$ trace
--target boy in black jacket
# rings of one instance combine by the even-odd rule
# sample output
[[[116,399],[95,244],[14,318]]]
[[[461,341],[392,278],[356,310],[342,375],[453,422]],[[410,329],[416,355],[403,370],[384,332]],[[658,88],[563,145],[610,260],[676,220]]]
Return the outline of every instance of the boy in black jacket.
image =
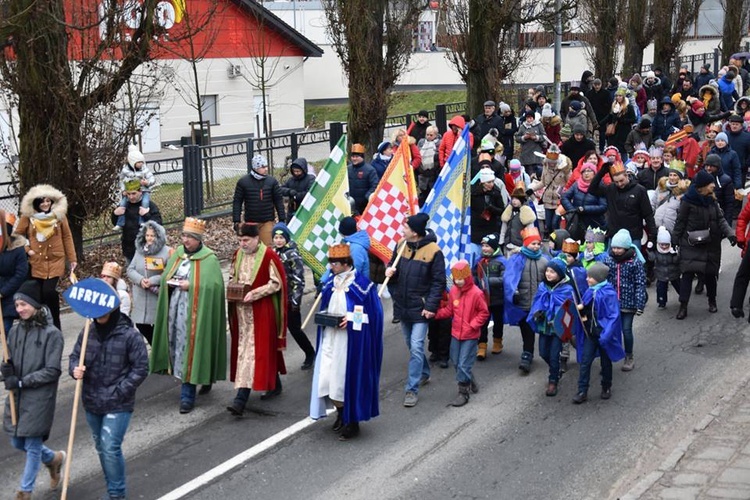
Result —
[[[489,234],[482,239],[481,243],[482,257],[476,265],[477,284],[483,291],[487,299],[490,312],[493,322],[493,341],[492,354],[500,354],[503,349],[504,287],[503,283],[505,268],[505,263],[498,234]],[[481,329],[477,355],[477,359],[481,361],[486,358],[489,324],[489,320]]]

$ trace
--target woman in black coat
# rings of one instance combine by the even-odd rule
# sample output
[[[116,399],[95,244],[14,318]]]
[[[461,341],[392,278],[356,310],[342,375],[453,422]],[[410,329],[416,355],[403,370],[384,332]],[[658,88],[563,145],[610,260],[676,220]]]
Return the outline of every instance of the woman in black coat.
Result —
[[[607,141],[608,145],[617,147],[620,153],[624,163],[627,158],[627,152],[625,148],[625,143],[634,123],[636,122],[636,114],[627,97],[625,89],[619,88],[615,94],[610,113],[603,122],[605,134],[607,125],[611,124],[615,125],[614,135],[608,136]]]
[[[607,201],[605,197],[595,195],[588,190],[591,181],[595,174],[596,166],[590,163],[583,163],[581,170],[581,177],[562,195],[561,202],[566,212],[566,218],[568,222],[567,228],[573,240],[583,241],[587,228],[604,228],[606,224],[604,215],[607,210]]]
[[[732,245],[736,244],[736,238],[725,218],[714,195],[715,183],[712,175],[701,169],[696,175],[691,186],[682,198],[672,237],[673,244],[679,246],[681,260],[680,265],[682,274],[679,294],[680,306],[676,319],[684,319],[687,314],[687,305],[690,297],[693,279],[696,274],[704,279],[709,306],[709,312],[713,313],[717,312],[716,299],[718,273],[721,261],[721,239],[726,236]],[[708,234],[703,236],[703,241],[697,241],[698,233],[708,229]]]
[[[27,240],[21,236],[15,235],[11,236],[15,219],[14,215],[0,209],[0,227],[5,231],[0,232],[0,291],[3,320],[6,334],[11,330],[14,319],[18,318],[13,299],[14,294],[27,278],[29,270],[28,259],[25,248]]]

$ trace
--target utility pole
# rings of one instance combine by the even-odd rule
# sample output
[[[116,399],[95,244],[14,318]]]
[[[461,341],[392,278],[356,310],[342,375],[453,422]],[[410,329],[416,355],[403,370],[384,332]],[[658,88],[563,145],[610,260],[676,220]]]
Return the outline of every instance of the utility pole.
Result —
[[[560,109],[561,95],[561,59],[562,37],[562,0],[556,0],[556,14],[555,35],[554,58],[554,106],[558,113]]]

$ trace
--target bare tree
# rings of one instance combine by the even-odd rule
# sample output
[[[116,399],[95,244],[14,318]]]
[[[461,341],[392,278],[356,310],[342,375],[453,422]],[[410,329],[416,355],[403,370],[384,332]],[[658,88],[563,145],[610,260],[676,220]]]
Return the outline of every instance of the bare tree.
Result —
[[[113,1],[104,1],[99,5],[61,0],[1,0],[0,43],[4,45],[0,55],[0,74],[3,88],[17,97],[18,115],[19,160],[17,173],[21,195],[34,185],[43,182],[50,183],[61,189],[70,199],[68,215],[78,255],[82,258],[83,223],[89,218],[97,216],[110,207],[112,191],[101,186],[113,186],[130,138],[116,130],[112,118],[121,89],[143,63],[149,60],[153,41],[163,33],[154,16],[157,0],[146,0],[140,5],[129,4],[125,7]]]
[[[750,0],[721,0],[721,5],[724,12],[724,17],[721,46],[722,52],[722,63],[727,64],[731,55],[740,48],[740,44],[744,35],[748,33],[748,15],[750,11]]]
[[[349,84],[349,114],[347,128],[349,141],[364,143],[372,154],[383,137],[385,120],[391,99],[391,91],[397,80],[407,68],[411,56],[413,31],[425,2],[420,0],[385,0],[373,2],[366,0],[322,0],[327,22],[327,33],[340,60]]]
[[[667,74],[671,63],[679,55],[689,28],[696,22],[703,0],[654,0],[653,19],[655,28],[654,43],[654,66],[661,66]]]
[[[640,73],[643,63],[643,53],[645,49],[651,42],[654,36],[655,27],[652,10],[654,0],[628,0],[627,5],[627,20],[626,27],[623,34],[624,46],[624,58],[622,72],[627,78],[636,73]]]
[[[594,67],[594,73],[605,81],[616,73],[618,65],[617,43],[621,36],[622,25],[621,20],[624,2],[613,2],[609,0],[579,0],[580,23],[584,30],[594,35],[591,44],[586,49],[587,58]]]

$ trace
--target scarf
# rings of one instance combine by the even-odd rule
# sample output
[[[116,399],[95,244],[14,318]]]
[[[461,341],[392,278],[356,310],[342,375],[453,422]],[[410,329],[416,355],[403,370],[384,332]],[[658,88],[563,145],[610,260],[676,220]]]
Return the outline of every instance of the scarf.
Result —
[[[594,285],[589,286],[589,289],[591,289],[595,291],[601,288],[607,284],[608,282],[606,279],[601,282],[597,283]]]
[[[528,247],[522,246],[520,250],[520,253],[524,255],[527,258],[533,260],[538,260],[541,258],[542,254],[541,249],[536,251],[531,251]]]
[[[667,179],[665,186],[670,191],[678,185],[678,183],[672,183],[668,180]]]
[[[512,169],[510,169],[510,175],[514,182],[522,178],[522,172],[523,172],[522,168],[515,171]]]
[[[688,202],[694,205],[707,207],[711,205],[715,199],[712,195],[706,196],[699,194],[697,190],[693,184],[691,184],[684,196],[684,199]]]
[[[35,214],[31,217],[31,221],[36,231],[36,239],[40,242],[47,241],[52,236],[57,225],[57,219],[54,213],[50,212],[46,213],[40,212]]]
[[[260,174],[253,169],[252,168],[250,173],[255,179],[260,180],[266,179],[265,178],[266,176]]]
[[[577,181],[577,184],[578,190],[584,193],[587,193],[590,185],[590,181],[586,182],[583,178],[584,177],[579,177]]]
[[[596,256],[593,250],[592,251],[586,250],[584,250],[583,254],[583,258],[585,261],[589,261],[593,260]]]

